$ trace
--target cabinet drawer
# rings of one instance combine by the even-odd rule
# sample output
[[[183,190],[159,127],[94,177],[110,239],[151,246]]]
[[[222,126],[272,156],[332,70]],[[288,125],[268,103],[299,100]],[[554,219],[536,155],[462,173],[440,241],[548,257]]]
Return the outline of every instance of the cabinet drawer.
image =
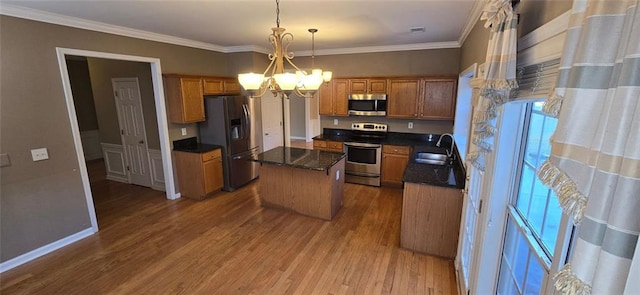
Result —
[[[384,145],[383,148],[383,153],[393,154],[404,155],[409,155],[410,153],[410,147],[408,146],[400,146],[388,145]]]
[[[327,146],[327,142],[323,140],[314,140],[313,142],[313,146],[315,147],[322,148],[326,148]]]
[[[212,160],[216,158],[220,158],[221,156],[221,150],[219,149],[215,149],[217,150],[210,151],[202,154],[202,161],[204,162]]]
[[[328,149],[332,149],[333,150],[342,152],[343,148],[343,144],[342,142],[332,141],[327,141],[327,143],[326,144]]]

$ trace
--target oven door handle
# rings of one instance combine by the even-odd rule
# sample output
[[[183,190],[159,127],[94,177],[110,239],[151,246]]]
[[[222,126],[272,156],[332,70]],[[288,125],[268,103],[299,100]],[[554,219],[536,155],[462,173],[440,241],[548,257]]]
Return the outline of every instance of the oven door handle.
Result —
[[[347,146],[352,147],[365,148],[376,149],[381,147],[381,145],[379,144],[373,144],[361,143],[345,142],[344,145]]]

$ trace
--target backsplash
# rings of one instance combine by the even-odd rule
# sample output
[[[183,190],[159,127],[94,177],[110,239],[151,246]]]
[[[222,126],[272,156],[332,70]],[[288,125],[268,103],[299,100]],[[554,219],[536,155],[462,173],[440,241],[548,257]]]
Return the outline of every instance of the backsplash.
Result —
[[[451,133],[453,130],[453,121],[422,120],[404,119],[392,119],[384,117],[357,117],[353,116],[347,117],[337,117],[321,116],[321,128],[347,129],[351,129],[351,124],[355,122],[366,122],[383,123],[388,125],[388,132],[414,133],[423,134],[436,134]],[[413,122],[413,128],[409,130],[408,126],[409,122]],[[338,120],[338,125],[334,125],[334,120]]]

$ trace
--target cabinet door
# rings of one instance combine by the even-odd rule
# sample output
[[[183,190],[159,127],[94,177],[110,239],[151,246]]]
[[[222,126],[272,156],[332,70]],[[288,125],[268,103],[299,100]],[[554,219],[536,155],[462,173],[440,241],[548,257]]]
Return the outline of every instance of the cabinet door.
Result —
[[[205,194],[207,194],[222,188],[223,186],[222,165],[221,158],[216,158],[202,163],[204,178],[204,184]]]
[[[220,79],[203,78],[203,84],[204,94],[206,95],[210,95],[223,94],[224,92],[224,81]]]
[[[368,92],[371,93],[375,93],[386,94],[387,92],[387,80],[385,79],[370,79],[368,84]]]
[[[333,81],[326,83],[322,83],[318,90],[319,110],[319,115],[326,115],[330,116],[333,115]]]
[[[241,87],[237,79],[230,79],[224,81],[224,90],[226,94],[240,94],[241,92]]]
[[[419,88],[420,80],[416,79],[389,80],[389,96],[387,100],[387,117],[404,118],[408,118],[417,117],[418,113],[418,107],[417,109],[418,102]]]
[[[348,96],[350,91],[348,81],[347,79],[336,79],[334,82],[333,95],[334,115],[339,116],[348,116]]]
[[[404,172],[406,168],[408,161],[408,155],[390,154],[384,153],[383,156],[382,162],[381,181],[385,183],[392,184],[396,184],[401,185]]]
[[[204,103],[202,81],[198,78],[180,78],[181,91],[183,110],[183,122],[186,123],[204,121],[205,119]]]
[[[369,92],[368,91],[367,83],[367,79],[350,79],[349,82],[350,91],[353,93],[360,93],[360,94]]]
[[[448,79],[446,80],[423,80],[423,93],[421,105],[420,118],[439,120],[454,120],[455,112],[456,79]]]

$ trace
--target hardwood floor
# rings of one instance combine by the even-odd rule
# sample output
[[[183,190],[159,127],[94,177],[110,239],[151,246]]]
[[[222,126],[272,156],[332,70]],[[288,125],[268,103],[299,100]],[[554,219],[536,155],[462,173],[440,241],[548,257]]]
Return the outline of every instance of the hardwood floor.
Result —
[[[402,190],[398,188],[376,188],[345,183],[344,206],[332,222],[328,222],[275,209],[261,208],[258,195],[259,180],[231,193],[223,192],[203,201],[183,199],[173,201],[165,199],[164,193],[145,188],[105,180],[94,162],[89,167],[100,231],[92,236],[0,275],[1,294],[455,294],[457,290],[452,261],[415,253],[399,248]]]

